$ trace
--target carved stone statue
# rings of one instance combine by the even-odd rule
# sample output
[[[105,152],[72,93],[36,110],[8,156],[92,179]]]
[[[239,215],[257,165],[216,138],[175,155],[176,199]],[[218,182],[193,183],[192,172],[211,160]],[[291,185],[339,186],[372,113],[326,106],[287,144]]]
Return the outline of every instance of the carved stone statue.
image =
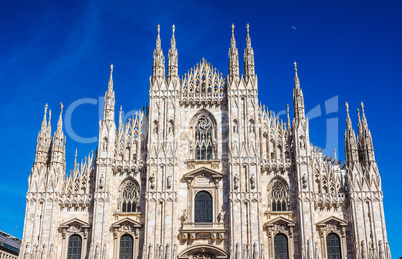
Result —
[[[237,189],[238,188],[239,176],[237,173],[234,177],[234,189]]]
[[[172,176],[169,175],[167,178],[167,184],[166,184],[168,189],[170,189],[172,185]]]
[[[225,216],[225,211],[223,210],[222,209],[219,215],[219,222],[222,223],[224,222]]]
[[[255,181],[255,176],[256,175],[252,174],[250,180],[251,188],[254,189],[255,188],[255,184],[256,180]]]

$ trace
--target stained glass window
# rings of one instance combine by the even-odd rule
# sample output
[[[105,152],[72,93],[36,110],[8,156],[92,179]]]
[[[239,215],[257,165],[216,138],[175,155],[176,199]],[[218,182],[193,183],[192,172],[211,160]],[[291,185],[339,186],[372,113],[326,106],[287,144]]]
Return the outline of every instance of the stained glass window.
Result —
[[[138,185],[134,182],[130,180],[127,180],[124,185],[124,187],[122,193],[122,212],[136,212],[137,208],[139,205],[139,189]]]
[[[120,253],[119,258],[122,259],[133,259],[133,238],[131,235],[127,234],[126,234],[122,236],[120,240]]]
[[[330,259],[341,259],[341,252],[340,243],[340,239],[338,235],[334,233],[331,233],[327,235],[327,240],[326,238],[327,244],[327,258]]]
[[[68,252],[67,259],[81,259],[82,240],[81,236],[75,234],[75,235],[70,236],[68,244]]]
[[[272,186],[271,193],[272,210],[273,211],[286,211],[287,209],[287,204],[288,192],[286,186],[281,180],[276,180]]]
[[[274,236],[274,247],[275,259],[287,259],[289,258],[288,253],[288,241],[286,235],[280,233]]]
[[[194,213],[195,222],[212,222],[212,213],[213,215],[212,208],[212,198],[211,194],[205,191],[201,191],[196,194],[195,199],[195,215]]]
[[[207,118],[203,117],[201,117],[198,121],[196,126],[195,129],[195,159],[199,159],[203,160],[208,159],[212,159],[213,157],[213,150],[212,129],[212,124]]]

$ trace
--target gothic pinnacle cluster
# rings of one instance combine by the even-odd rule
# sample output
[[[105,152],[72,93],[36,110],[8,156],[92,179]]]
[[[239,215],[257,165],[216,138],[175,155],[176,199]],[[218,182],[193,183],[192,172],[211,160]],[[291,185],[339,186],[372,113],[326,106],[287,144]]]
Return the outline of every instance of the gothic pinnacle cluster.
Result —
[[[165,58],[161,47],[160,26],[158,24],[157,32],[156,46],[154,50],[153,59],[153,70],[151,78],[152,83],[165,78]],[[244,50],[244,83],[247,84],[250,79],[254,85],[256,77],[255,73],[254,52],[251,46],[251,41],[249,23],[245,26],[247,30],[246,47]],[[228,81],[230,85],[233,81],[238,84],[240,79],[239,62],[239,56],[234,33],[235,24],[232,24],[232,34],[229,52],[229,68]],[[172,27],[172,35],[170,47],[168,54],[168,72],[166,77],[168,84],[172,81],[176,85],[179,80],[178,71],[178,52],[176,47],[175,32],[175,24]]]
[[[385,224],[381,180],[374,154],[373,143],[363,103],[358,111],[358,133],[356,137],[346,102],[345,163],[323,153],[323,149],[315,146],[310,141],[309,125],[296,62],[294,84],[289,80],[289,92],[293,86],[293,119],[288,104],[284,120],[262,103],[258,96],[258,79],[255,73],[254,52],[251,46],[250,29],[248,24],[242,77],[239,71],[239,57],[233,24],[228,55],[228,72],[226,76],[204,58],[179,77],[175,30],[173,24],[166,74],[159,24],[149,85],[149,104],[128,118],[124,119],[121,105],[117,124],[115,120],[115,94],[113,83],[113,65],[111,65],[102,118],[99,122],[98,144],[96,149],[78,163],[76,150],[73,169],[66,173],[65,150],[66,143],[63,131],[62,104],[56,130],[51,136],[51,113],[47,105],[38,136],[34,162],[29,179],[23,241],[19,258],[86,258],[90,259],[119,258],[166,259],[246,259],[287,258],[316,259],[330,258],[391,259]]]

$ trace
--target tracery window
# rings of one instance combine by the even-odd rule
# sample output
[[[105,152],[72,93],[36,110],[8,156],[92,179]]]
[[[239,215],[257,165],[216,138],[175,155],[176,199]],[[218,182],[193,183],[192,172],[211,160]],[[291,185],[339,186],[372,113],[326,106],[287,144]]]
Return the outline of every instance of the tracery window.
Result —
[[[122,196],[122,202],[121,211],[124,212],[135,212],[137,211],[137,207],[139,207],[139,188],[137,184],[132,180],[128,180],[124,183],[123,187]]]
[[[205,191],[201,191],[196,194],[195,199],[195,204],[194,202],[195,207],[194,214],[194,221],[197,222],[212,222],[213,211],[212,196],[209,192]]]
[[[126,234],[122,236],[120,240],[120,248],[119,259],[133,259],[133,238],[131,235],[127,234]]]
[[[213,127],[211,121],[204,117],[201,117],[198,121],[195,127],[195,159],[201,159],[203,160],[208,159],[212,159],[213,157],[213,142],[212,133]]]
[[[287,207],[288,191],[287,187],[284,182],[280,180],[276,180],[272,186],[271,191],[271,203],[272,205],[271,210],[274,211],[287,211]]]
[[[67,259],[81,259],[82,240],[81,236],[75,234],[71,236],[70,236],[68,244],[68,250]]]
[[[279,233],[280,234],[276,234],[274,238],[274,247],[275,259],[287,259],[289,258],[288,251],[288,240],[285,234]]]
[[[341,259],[341,252],[340,243],[340,239],[338,235],[334,233],[331,233],[327,235],[327,240],[326,238],[327,244],[327,258],[330,259]]]

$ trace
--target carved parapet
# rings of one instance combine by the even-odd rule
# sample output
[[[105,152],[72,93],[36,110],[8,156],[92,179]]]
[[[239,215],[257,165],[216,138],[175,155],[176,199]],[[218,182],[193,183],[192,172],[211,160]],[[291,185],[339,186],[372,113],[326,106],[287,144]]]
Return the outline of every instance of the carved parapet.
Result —
[[[282,171],[280,172],[286,171],[290,171],[292,168],[292,160],[288,158],[289,159],[263,159],[261,162],[261,171],[265,172],[278,171]]]
[[[341,206],[345,206],[346,202],[346,197],[345,193],[315,193],[314,196],[314,202],[315,208],[319,207],[323,208],[324,207],[334,207],[336,208]]]
[[[220,222],[211,222],[201,223],[187,222],[183,222],[181,230],[180,228],[181,237],[183,240],[200,239],[210,239],[214,240],[219,239],[224,239],[225,237],[226,230],[224,227],[224,223]]]

